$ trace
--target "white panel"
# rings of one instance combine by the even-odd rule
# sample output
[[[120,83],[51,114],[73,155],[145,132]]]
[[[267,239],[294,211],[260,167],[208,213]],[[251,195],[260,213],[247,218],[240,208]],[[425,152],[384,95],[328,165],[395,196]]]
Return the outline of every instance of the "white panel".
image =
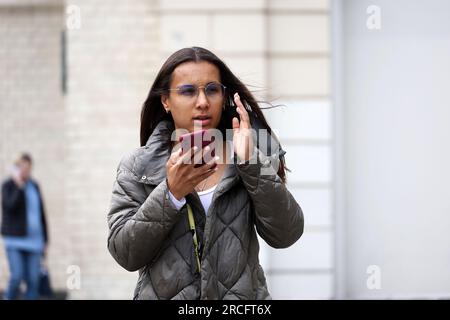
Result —
[[[333,234],[331,231],[311,232],[306,231],[296,243],[290,247],[285,249],[270,249],[270,267],[273,270],[288,269],[328,269],[333,268],[333,255],[332,250]],[[305,219],[305,223],[307,223],[306,218]]]
[[[326,53],[329,49],[329,19],[328,15],[291,15],[275,14],[270,16],[270,46],[269,50],[272,52],[321,52]]]
[[[253,92],[255,96],[258,96],[259,92],[262,88],[266,86],[265,81],[266,75],[265,60],[263,56],[247,57],[230,57],[224,54],[220,56],[224,61],[233,73],[242,81],[246,84],[248,89]]]
[[[215,15],[213,19],[213,49],[225,52],[260,52],[265,49],[264,18],[263,14],[243,14],[241,15]]]
[[[332,217],[332,191],[329,189],[312,189],[294,188],[290,188],[288,183],[288,188],[294,197],[301,207],[305,217],[305,221],[306,225],[311,226],[330,226],[333,224]]]
[[[191,14],[187,15],[161,15],[161,42],[162,50],[171,52],[186,47],[195,46],[208,47],[208,17],[205,15],[198,15]]]
[[[329,7],[329,0],[269,0],[268,3],[270,8],[285,9],[308,9],[306,10],[315,9],[328,9]]]
[[[331,139],[331,107],[329,101],[274,101],[273,105],[281,104],[285,106],[263,110],[269,123],[274,131],[283,142],[283,138],[294,139],[302,138],[307,139]]]
[[[244,1],[240,0],[215,1],[207,0],[192,0],[188,1],[184,0],[160,0],[162,10],[181,10],[200,10],[204,9],[206,10],[233,9],[237,10],[248,9],[255,9],[255,10],[263,8],[265,1],[263,0],[248,0]]]
[[[447,298],[450,291],[450,186],[450,125],[450,87],[450,2],[443,0],[422,1],[418,0],[382,0],[375,2],[381,9],[381,30],[369,30],[365,23],[368,16],[363,14],[373,1],[344,1],[344,68],[341,75],[344,82],[345,94],[344,98],[345,120],[342,126],[345,149],[346,169],[345,184],[346,222],[345,235],[347,240],[346,257],[347,292],[350,298],[358,298],[407,296],[419,298],[443,296]],[[368,265],[378,265],[381,269],[381,287],[378,291],[367,288],[366,281],[369,276],[366,272]]]
[[[276,274],[267,276],[268,289],[271,294],[273,299],[333,299],[333,273],[320,273],[318,274]]]
[[[270,64],[270,74],[271,86],[274,95],[329,95],[329,60],[326,58],[285,58],[272,58]]]
[[[305,182],[317,182],[324,183],[331,182],[331,148],[328,146],[298,146],[290,145],[283,148],[287,151],[285,158],[287,166],[292,172],[287,173],[288,182],[292,183]]]

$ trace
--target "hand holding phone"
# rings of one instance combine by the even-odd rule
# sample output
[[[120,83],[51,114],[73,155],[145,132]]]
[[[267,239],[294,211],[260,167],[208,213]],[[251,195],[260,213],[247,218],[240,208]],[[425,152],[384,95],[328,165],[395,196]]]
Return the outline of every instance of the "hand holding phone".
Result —
[[[167,186],[170,192],[179,200],[186,195],[194,191],[196,186],[202,181],[216,172],[218,168],[217,163],[218,157],[213,157],[209,162],[207,158],[202,160],[208,161],[203,165],[192,165],[193,158],[198,156],[203,157],[205,154],[205,150],[196,146],[186,149],[187,142],[184,149],[180,148],[172,153],[166,164],[167,180]],[[190,141],[191,137],[190,135],[184,137],[181,141]],[[205,148],[209,148],[210,141],[209,143],[205,143]]]
[[[24,182],[22,178],[22,175],[20,167],[16,165],[14,165],[11,170],[11,175],[13,180],[16,184],[18,187],[22,187],[24,184]]]
[[[208,130],[204,129],[202,130],[196,131],[182,135],[180,136],[179,141],[181,145],[182,154],[186,153],[187,151],[195,146],[199,149],[203,149],[207,146],[210,146],[211,150],[210,154],[206,154],[207,158],[205,160],[205,155],[202,155],[200,162],[194,158],[195,163],[194,167],[198,167],[203,165],[207,163],[211,159],[215,157],[215,147],[214,143],[215,137],[213,136],[209,139],[205,136]]]

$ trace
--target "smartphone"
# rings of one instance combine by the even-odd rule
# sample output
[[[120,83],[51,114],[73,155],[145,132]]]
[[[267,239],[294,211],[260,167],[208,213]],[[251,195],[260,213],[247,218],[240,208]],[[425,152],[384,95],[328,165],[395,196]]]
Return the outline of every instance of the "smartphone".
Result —
[[[215,138],[214,136],[209,137],[205,137],[207,130],[203,129],[204,130],[200,130],[182,135],[178,138],[181,145],[182,151],[183,154],[192,147],[197,146],[200,150],[200,148],[204,148],[213,142]],[[207,163],[202,155],[201,163],[196,163],[193,167],[198,167]],[[210,147],[212,148],[210,152],[211,157],[215,157],[215,150],[214,144]]]
[[[21,176],[21,170],[18,165],[13,165],[11,169],[11,175],[15,178],[19,179]]]

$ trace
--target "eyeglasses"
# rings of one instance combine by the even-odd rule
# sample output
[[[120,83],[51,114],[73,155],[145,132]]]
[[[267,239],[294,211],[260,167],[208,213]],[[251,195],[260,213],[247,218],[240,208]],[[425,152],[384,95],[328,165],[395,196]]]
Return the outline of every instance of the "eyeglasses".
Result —
[[[201,88],[203,89],[206,96],[208,100],[213,101],[218,100],[224,97],[226,87],[219,83],[215,82],[211,82],[204,86],[197,86],[188,84],[179,86],[179,87],[167,90],[172,91],[177,91],[179,96],[189,100],[192,100],[198,97]]]

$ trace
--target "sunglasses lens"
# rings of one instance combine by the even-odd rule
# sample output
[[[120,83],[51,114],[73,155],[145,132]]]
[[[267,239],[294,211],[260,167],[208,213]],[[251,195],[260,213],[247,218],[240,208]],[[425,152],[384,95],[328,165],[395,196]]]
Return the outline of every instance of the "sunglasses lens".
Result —
[[[209,97],[218,97],[223,95],[223,88],[220,84],[216,83],[211,83],[207,85],[205,89],[206,95]]]
[[[191,85],[184,85],[179,88],[179,94],[183,96],[190,97],[196,96],[197,88]]]

